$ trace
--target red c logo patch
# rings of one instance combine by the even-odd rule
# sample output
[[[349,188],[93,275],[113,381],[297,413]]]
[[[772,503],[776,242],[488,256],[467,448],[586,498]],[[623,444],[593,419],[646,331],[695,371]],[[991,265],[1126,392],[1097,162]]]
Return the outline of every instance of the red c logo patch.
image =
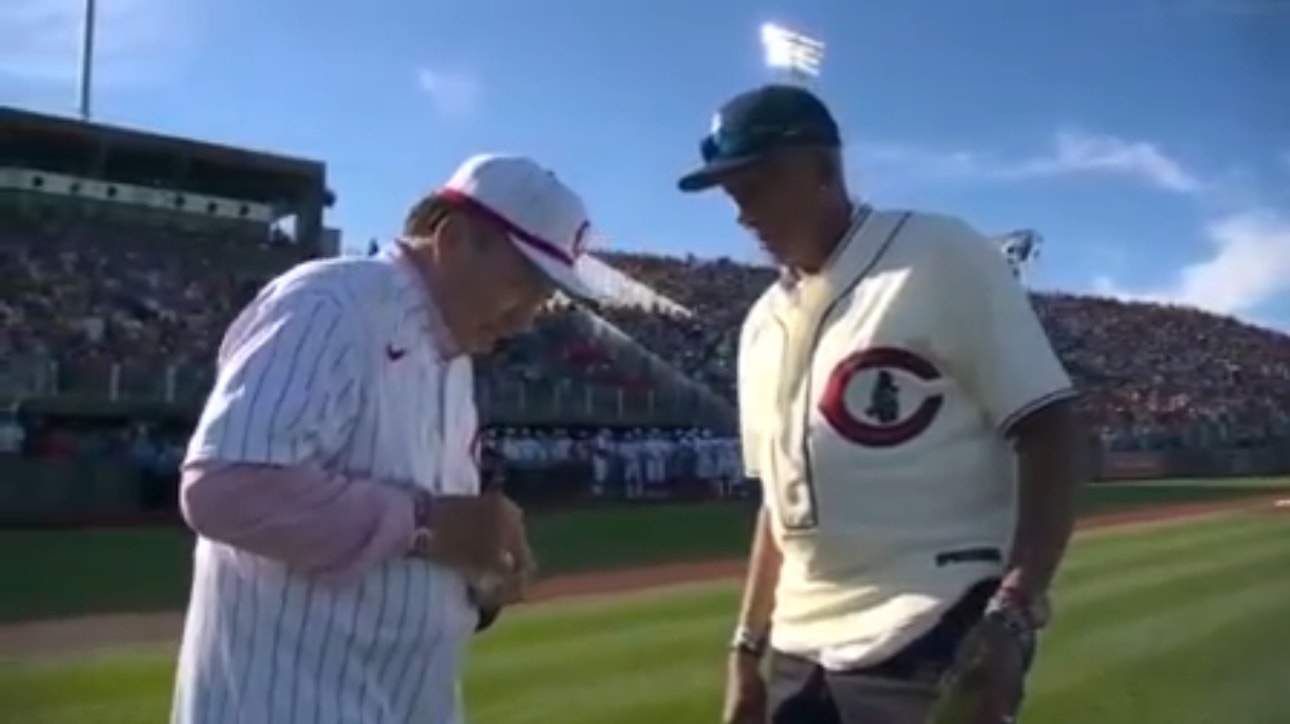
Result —
[[[923,394],[917,404],[906,399],[905,388],[916,387],[942,379],[942,375],[930,361],[908,350],[891,347],[877,347],[854,353],[840,361],[830,375],[818,405],[821,415],[840,436],[861,446],[876,448],[895,447],[914,439],[930,427],[945,402],[941,392]],[[853,413],[857,393],[863,396],[863,414]]]

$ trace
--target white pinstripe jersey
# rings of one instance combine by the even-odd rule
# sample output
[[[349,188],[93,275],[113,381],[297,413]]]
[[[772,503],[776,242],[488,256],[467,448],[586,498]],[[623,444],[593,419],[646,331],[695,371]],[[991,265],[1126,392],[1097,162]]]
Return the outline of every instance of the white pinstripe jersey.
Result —
[[[438,355],[421,282],[405,263],[389,256],[318,260],[296,267],[270,283],[229,328],[221,350],[217,380],[189,446],[187,461],[213,460],[284,465],[315,464],[336,471],[419,486],[436,492],[477,493],[479,473],[472,449],[477,427],[471,363],[467,355],[445,362]],[[450,724],[461,720],[456,678],[477,614],[468,602],[464,581],[455,573],[420,560],[402,559],[387,562],[351,586],[326,585],[270,560],[203,539],[197,543],[193,586],[180,658],[173,721],[182,724],[325,724],[329,723]]]
[[[1074,392],[1024,292],[1001,254],[963,222],[949,217],[861,210],[848,240],[821,274],[798,281],[794,289],[777,283],[752,307],[742,331],[739,358],[739,402],[747,473],[762,480],[777,542],[783,554],[772,627],[772,643],[778,650],[813,658],[829,668],[849,668],[878,662],[926,632],[974,583],[1000,575],[1015,522],[1015,456],[1003,432],[1026,413]]]

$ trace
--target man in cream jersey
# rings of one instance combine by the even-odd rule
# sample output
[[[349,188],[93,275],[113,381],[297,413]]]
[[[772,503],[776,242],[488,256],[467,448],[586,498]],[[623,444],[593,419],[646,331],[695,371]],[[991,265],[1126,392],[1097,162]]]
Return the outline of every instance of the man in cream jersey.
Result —
[[[172,721],[178,724],[455,724],[463,720],[456,683],[466,644],[484,614],[519,598],[532,567],[520,511],[498,491],[481,493],[471,356],[525,326],[556,289],[578,299],[595,294],[576,266],[588,237],[588,220],[580,198],[551,173],[526,157],[477,156],[411,209],[400,241],[383,255],[307,261],[270,282],[229,327],[219,354],[217,379],[188,448],[180,496],[186,521],[199,534],[190,603],[177,672]]]
[[[800,87],[775,85],[744,93],[725,104],[701,147],[705,166],[680,181],[684,192],[719,187],[736,203],[740,224],[750,230],[782,268],[782,277],[754,304],[744,324],[739,355],[739,402],[747,475],[761,480],[765,500],[752,550],[743,605],[731,650],[724,720],[733,723],[923,724],[927,721],[1002,724],[1016,715],[1037,632],[1047,618],[1046,592],[1071,532],[1081,438],[1071,409],[1072,387],[1026,296],[996,248],[955,217],[879,210],[850,198],[843,178],[840,132],[822,101]],[[758,666],[768,652],[770,679],[765,681]]]

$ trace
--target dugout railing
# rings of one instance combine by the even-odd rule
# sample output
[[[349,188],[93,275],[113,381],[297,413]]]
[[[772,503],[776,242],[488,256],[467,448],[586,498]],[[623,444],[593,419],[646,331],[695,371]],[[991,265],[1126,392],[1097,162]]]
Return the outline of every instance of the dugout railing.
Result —
[[[0,454],[0,528],[143,523],[175,519],[177,476],[138,471],[123,463],[92,459],[42,459]],[[731,491],[700,479],[683,465],[669,468],[666,483],[650,486],[643,496],[628,498],[619,466],[612,469],[608,478],[594,482],[590,463],[571,461],[552,465],[509,466],[504,472],[509,492],[528,506],[559,507],[592,503],[638,504],[663,500],[705,500]],[[1105,483],[1138,479],[1264,477],[1290,475],[1290,445],[1278,440],[1261,446],[1207,449],[1194,448],[1159,451],[1096,451],[1097,478]]]

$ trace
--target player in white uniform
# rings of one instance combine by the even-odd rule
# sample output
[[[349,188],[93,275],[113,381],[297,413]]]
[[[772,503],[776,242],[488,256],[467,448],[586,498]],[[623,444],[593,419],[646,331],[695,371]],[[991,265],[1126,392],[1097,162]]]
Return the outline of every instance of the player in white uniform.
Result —
[[[655,489],[660,487],[668,480],[668,466],[674,452],[674,445],[673,441],[656,433],[643,441],[643,454],[645,465],[645,477],[650,486]]]
[[[519,510],[499,493],[480,494],[476,416],[470,356],[527,325],[534,312],[557,288],[578,299],[593,293],[574,267],[588,235],[586,214],[579,198],[545,169],[523,157],[481,156],[468,160],[448,183],[414,207],[405,225],[405,237],[385,255],[308,261],[270,282],[231,325],[221,348],[216,382],[187,451],[182,492],[183,512],[198,535],[193,586],[178,667],[172,721],[178,724],[317,724],[335,723],[452,724],[462,721],[457,680],[465,644],[481,619],[480,610],[518,600],[531,565]]]
[[[641,433],[637,431],[632,431],[624,434],[617,442],[618,453],[621,461],[623,478],[627,497],[635,499],[644,496],[643,458],[644,458],[644,442],[640,437]]]
[[[608,430],[602,430],[589,443],[593,477],[593,494],[598,497],[603,496],[608,486],[611,475],[613,455],[613,441]]]
[[[926,724],[936,712],[936,723],[999,724],[1014,720],[1037,632],[1047,617],[1045,595],[1071,532],[1082,441],[1071,407],[1072,385],[1049,344],[1026,295],[993,245],[960,220],[944,216],[875,210],[846,194],[838,127],[822,101],[798,86],[766,86],[738,96],[724,106],[702,148],[706,167],[682,180],[683,191],[719,186],[736,202],[740,223],[756,235],[784,272],[747,314],[739,352],[739,399],[745,466],[766,491],[730,661],[725,721],[813,724]],[[758,665],[769,650],[770,681],[764,683]]]
[[[741,445],[738,439],[730,439],[724,438],[718,441],[720,448],[720,456],[723,481],[731,496],[743,496],[747,491],[746,480],[742,463]]]

